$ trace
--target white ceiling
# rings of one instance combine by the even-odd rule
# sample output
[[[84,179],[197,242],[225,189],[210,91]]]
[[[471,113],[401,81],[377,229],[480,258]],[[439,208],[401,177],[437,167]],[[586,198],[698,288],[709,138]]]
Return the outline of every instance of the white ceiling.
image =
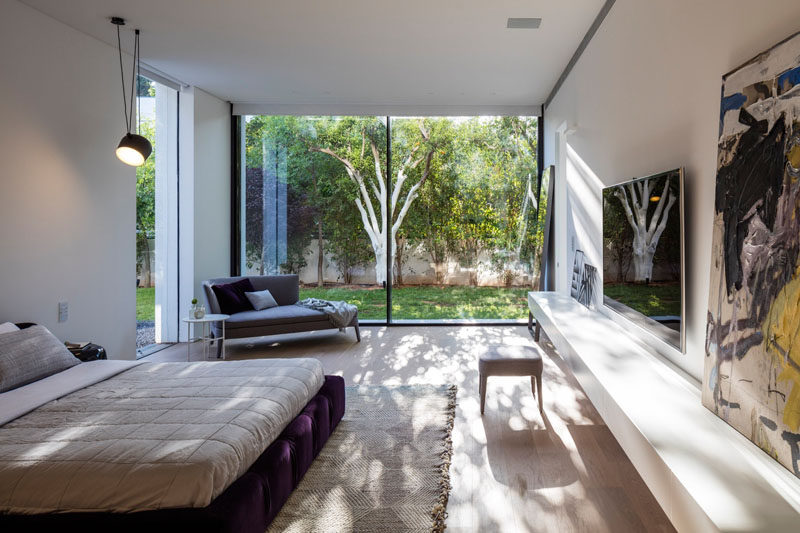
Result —
[[[142,62],[180,81],[198,87],[225,100],[241,104],[321,105],[470,106],[537,106],[543,103],[603,4],[603,0],[115,0],[22,0],[25,4],[116,47],[115,27],[107,21],[110,16],[123,16],[128,22],[122,46],[131,49],[133,27],[140,27]],[[507,17],[542,17],[540,29],[506,29]]]

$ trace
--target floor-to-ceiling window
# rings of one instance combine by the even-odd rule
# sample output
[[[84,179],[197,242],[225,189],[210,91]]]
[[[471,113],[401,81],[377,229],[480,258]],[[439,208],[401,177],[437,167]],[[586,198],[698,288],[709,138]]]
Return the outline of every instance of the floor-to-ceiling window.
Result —
[[[396,180],[394,230],[395,251],[393,265],[392,317],[395,321],[440,319],[473,320],[523,319],[527,317],[526,294],[538,281],[538,268],[536,219],[538,200],[537,146],[537,119],[528,117],[424,117],[392,119],[392,172]]]
[[[140,75],[137,79],[137,107],[139,132],[150,140],[153,146],[153,152],[143,165],[137,168],[136,203],[136,288],[137,352],[139,356],[151,353],[157,344],[177,341],[177,246],[177,173],[178,93],[176,89]]]
[[[301,297],[323,297],[327,299],[346,299],[359,306],[361,320],[386,320],[386,186],[386,125],[384,117],[337,117],[247,116],[244,120],[244,171],[241,179],[244,210],[241,231],[241,272],[247,274],[296,273],[301,278]]]
[[[422,321],[524,320],[527,316],[526,292],[538,287],[542,233],[539,213],[538,126],[536,117],[325,117],[256,115],[241,117],[242,170],[238,178],[242,200],[240,227],[240,272],[251,274],[298,273],[302,296],[357,303],[361,320]]]

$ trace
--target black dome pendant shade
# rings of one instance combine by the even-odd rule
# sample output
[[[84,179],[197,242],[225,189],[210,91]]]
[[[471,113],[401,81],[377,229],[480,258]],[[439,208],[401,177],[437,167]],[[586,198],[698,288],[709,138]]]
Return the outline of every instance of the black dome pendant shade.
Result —
[[[136,166],[141,166],[152,152],[152,145],[148,139],[140,135],[132,133],[128,133],[121,140],[116,150],[117,157],[123,162],[129,165]]]
[[[111,23],[117,26],[120,71],[122,82],[124,111],[127,133],[121,140],[116,150],[117,157],[123,162],[132,166],[141,166],[152,153],[152,143],[146,138],[136,133],[131,133],[133,116],[133,99],[136,93],[136,81],[140,70],[139,65],[139,30],[135,29],[135,39],[133,68],[131,84],[130,105],[130,113],[129,111],[125,88],[121,48],[120,32],[119,27],[125,24],[124,19],[117,17],[111,17]],[[137,103],[139,102],[137,94]]]

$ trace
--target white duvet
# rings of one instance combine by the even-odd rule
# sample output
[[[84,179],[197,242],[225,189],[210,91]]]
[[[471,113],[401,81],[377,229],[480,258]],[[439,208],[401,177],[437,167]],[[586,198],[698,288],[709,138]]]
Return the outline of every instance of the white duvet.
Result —
[[[319,390],[324,380],[321,364],[314,359],[274,359],[264,360],[187,363],[146,363],[107,361],[85,363],[16,390],[0,394],[0,488],[0,512],[35,513],[66,511],[107,511],[122,512],[182,507],[204,507],[242,475]]]

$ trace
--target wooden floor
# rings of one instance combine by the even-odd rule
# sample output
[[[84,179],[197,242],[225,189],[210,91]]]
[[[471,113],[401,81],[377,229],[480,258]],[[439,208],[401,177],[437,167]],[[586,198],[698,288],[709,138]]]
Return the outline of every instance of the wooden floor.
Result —
[[[343,375],[348,384],[455,384],[459,387],[457,414],[453,435],[454,453],[451,469],[452,491],[448,508],[447,531],[550,532],[583,531],[595,532],[674,531],[669,521],[563,361],[544,339],[544,417],[539,412],[527,378],[492,377],[488,383],[485,416],[479,414],[477,356],[490,344],[526,345],[533,342],[526,327],[362,327],[362,342],[357,344],[351,328],[344,334],[333,331],[228,341],[227,359],[262,357],[315,357],[321,361],[327,374]],[[149,356],[146,361],[186,361],[186,344],[176,345]],[[198,345],[196,353],[192,360],[200,360],[201,352]]]

